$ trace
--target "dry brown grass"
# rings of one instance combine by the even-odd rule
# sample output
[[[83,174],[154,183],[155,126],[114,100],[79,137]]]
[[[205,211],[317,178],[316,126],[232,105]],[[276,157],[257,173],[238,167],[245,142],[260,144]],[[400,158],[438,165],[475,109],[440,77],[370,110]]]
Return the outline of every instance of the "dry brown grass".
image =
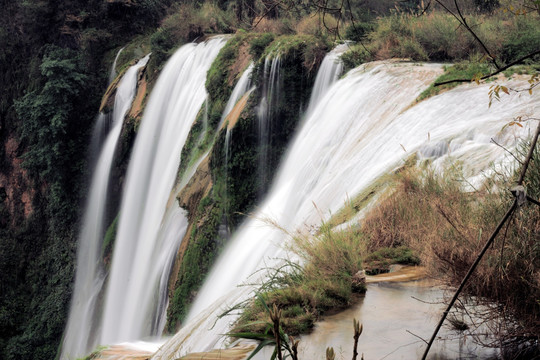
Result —
[[[400,174],[394,192],[384,200],[365,219],[363,231],[368,237],[370,250],[385,247],[408,246],[417,252],[432,276],[444,279],[449,285],[458,286],[511,202],[511,197],[486,189],[473,192],[462,192],[459,171],[450,171],[438,177],[431,171],[420,172],[410,169]],[[482,319],[496,327],[501,339],[508,341],[540,336],[540,243],[540,211],[531,205],[520,210],[499,236],[480,264],[465,290],[481,303],[488,304],[495,310],[482,314]],[[504,188],[504,184],[498,183],[499,188]]]
[[[252,27],[251,31],[261,33],[271,33],[275,35],[290,34],[292,31],[282,19],[271,19],[266,17],[260,18],[262,17],[256,17],[253,21]]]
[[[341,25],[336,18],[329,14],[312,14],[301,19],[296,26],[296,32],[299,34],[311,35],[316,36],[335,36],[339,30],[338,25],[342,26]]]

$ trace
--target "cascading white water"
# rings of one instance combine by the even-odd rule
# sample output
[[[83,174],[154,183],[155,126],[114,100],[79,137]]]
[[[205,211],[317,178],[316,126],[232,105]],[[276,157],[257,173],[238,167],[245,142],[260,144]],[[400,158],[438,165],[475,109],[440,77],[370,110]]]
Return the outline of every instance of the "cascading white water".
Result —
[[[278,262],[286,235],[262,220],[269,217],[288,231],[321,223],[321,213],[325,218],[342,207],[346,200],[368,186],[372,181],[396,167],[407,157],[421,148],[444,141],[453,150],[435,161],[440,162],[450,157],[465,164],[466,177],[477,175],[493,161],[502,159],[505,151],[488,141],[493,136],[508,149],[516,145],[516,137],[525,135],[527,130],[509,126],[502,132],[503,126],[518,115],[540,111],[539,93],[529,96],[511,95],[488,108],[488,85],[465,85],[414,105],[414,100],[442,71],[440,66],[434,64],[418,65],[390,62],[367,64],[353,71],[335,84],[319,102],[297,136],[289,151],[269,194],[254,216],[247,221],[235,235],[214,267],[197,297],[184,328],[159,350],[153,359],[166,359],[193,351],[202,351],[222,344],[232,319],[222,318],[216,321],[216,316],[226,308],[249,294],[250,287],[237,287],[258,269],[270,267]],[[512,83],[513,87],[526,86],[526,81]]]
[[[93,334],[97,325],[96,320],[98,310],[96,304],[100,294],[105,276],[101,267],[101,246],[104,233],[108,186],[115,151],[125,115],[130,107],[136,92],[138,74],[140,69],[146,65],[149,59],[149,54],[127,70],[117,87],[114,106],[112,128],[107,136],[102,148],[94,170],[79,241],[75,287],[70,312],[63,342],[61,358],[73,358],[84,355],[96,345],[96,340]]]
[[[169,237],[158,236],[173,186],[180,161],[180,154],[194,120],[206,97],[205,83],[207,71],[225,42],[225,38],[215,38],[200,44],[187,44],[180,48],[168,62],[161,74],[152,92],[142,120],[129,165],[120,212],[118,229],[104,306],[100,343],[105,344],[138,339],[151,335],[155,324],[154,317],[162,306],[155,300],[163,277],[163,267],[170,266],[170,259],[162,254],[170,254],[171,248],[164,239]],[[175,239],[183,237],[180,232]]]
[[[119,60],[120,55],[124,49],[125,48],[121,48],[116,55],[112,65],[109,77],[109,84],[111,84],[115,79],[117,75],[116,69],[118,58]]]
[[[261,186],[261,190],[266,188],[268,180],[268,149],[270,137],[271,124],[273,113],[276,107],[281,85],[280,68],[281,70],[281,59],[279,54],[275,56],[269,55],[265,58],[264,67],[263,79],[262,96],[257,110],[259,139],[259,158],[258,163],[259,181]]]
[[[320,67],[311,93],[308,110],[306,112],[306,118],[309,117],[312,112],[317,106],[332,84],[337,81],[343,70],[343,64],[339,59],[342,53],[346,51],[349,47],[348,43],[339,45],[326,55]]]
[[[220,129],[227,116],[231,111],[244,94],[250,90],[251,84],[251,75],[255,64],[251,63],[244,72],[240,78],[235,86],[227,103],[221,117],[220,123],[218,127]]]
[[[337,60],[342,51],[342,46],[338,46],[325,57],[317,75],[314,86],[317,90],[317,94],[314,98],[312,94],[312,99],[319,99],[327,92],[331,85],[335,82],[342,71],[341,63]],[[234,128],[227,128],[225,140],[225,164],[228,163],[230,148],[230,142]],[[228,104],[235,104],[242,95],[235,95],[236,89],[241,86],[242,79],[240,79],[233,92],[229,100]],[[266,72],[263,76],[268,77],[269,58],[265,59]],[[198,313],[197,307],[190,310],[190,316]],[[232,110],[225,108],[223,119]],[[252,65],[250,65],[242,77],[243,78],[249,70],[251,72]],[[250,85],[245,85],[245,93],[254,89],[248,90]],[[275,69],[280,69],[279,68],[279,63],[276,63]],[[276,70],[271,78],[276,78]],[[266,104],[265,99],[261,104]],[[309,112],[313,105],[310,104]],[[226,179],[228,178],[229,174],[226,174]],[[204,303],[202,306],[206,306]],[[225,230],[220,231],[225,232]]]
[[[95,123],[93,130],[89,148],[90,159],[89,164],[89,169],[94,169],[101,151],[101,148],[109,132],[112,119],[112,114],[100,112],[97,117]],[[124,48],[121,48],[118,52],[114,60],[109,73],[108,85],[110,85],[115,79],[117,75],[116,68],[118,59],[120,55]]]

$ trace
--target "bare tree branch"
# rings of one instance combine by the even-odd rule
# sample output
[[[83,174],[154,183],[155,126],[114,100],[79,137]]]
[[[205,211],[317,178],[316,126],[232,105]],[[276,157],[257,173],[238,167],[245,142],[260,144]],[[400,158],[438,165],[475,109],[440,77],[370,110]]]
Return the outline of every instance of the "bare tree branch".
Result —
[[[526,55],[519,59],[507,65],[500,68],[496,71],[488,75],[486,75],[478,79],[479,80],[484,80],[496,75],[506,70],[511,67],[520,63],[527,59],[531,58],[539,54],[540,54],[540,49]],[[450,80],[437,83],[434,84],[434,86],[439,86],[451,83],[458,82],[471,82],[475,80],[476,79],[453,79],[455,80]]]

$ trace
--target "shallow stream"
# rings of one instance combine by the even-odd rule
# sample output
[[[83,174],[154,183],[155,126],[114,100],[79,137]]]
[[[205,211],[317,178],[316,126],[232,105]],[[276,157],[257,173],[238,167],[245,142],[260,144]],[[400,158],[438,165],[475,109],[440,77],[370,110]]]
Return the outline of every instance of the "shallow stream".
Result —
[[[405,282],[388,282],[368,283],[365,297],[361,298],[358,303],[349,309],[327,317],[316,324],[312,334],[300,338],[299,359],[325,359],[326,347],[334,347],[337,360],[352,359],[353,343],[353,318],[358,319],[363,325],[363,330],[358,343],[359,360],[363,353],[365,360],[400,359],[421,359],[426,345],[420,338],[429,340],[445,306],[442,302],[446,292],[429,279]],[[498,353],[496,349],[482,347],[475,342],[472,336],[467,330],[463,333],[451,329],[446,321],[428,356],[429,360],[464,359],[495,359]],[[254,357],[258,360],[267,360],[271,357],[272,348],[268,348],[265,352]],[[464,317],[465,321],[470,323],[470,319]]]

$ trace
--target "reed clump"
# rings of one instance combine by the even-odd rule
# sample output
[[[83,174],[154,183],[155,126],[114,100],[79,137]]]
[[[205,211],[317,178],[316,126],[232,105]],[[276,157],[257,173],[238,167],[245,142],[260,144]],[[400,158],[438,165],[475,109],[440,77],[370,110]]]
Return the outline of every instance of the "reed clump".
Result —
[[[328,225],[323,225],[315,237],[308,234],[296,234],[293,238],[292,248],[306,265],[302,267],[292,262],[286,262],[282,267],[273,270],[273,274],[260,290],[258,297],[244,304],[244,311],[232,332],[236,333],[245,332],[263,333],[269,317],[266,308],[276,306],[281,309],[281,325],[287,334],[296,335],[309,332],[312,328],[315,321],[323,314],[328,311],[347,307],[352,303],[354,294],[362,294],[365,290],[365,286],[356,284],[354,278],[362,269],[362,258],[365,253],[365,242],[360,233],[348,231],[333,232]]]
[[[501,174],[487,180],[482,188],[472,191],[463,191],[463,177],[459,168],[454,168],[440,175],[428,170],[408,169],[399,175],[394,192],[384,200],[365,218],[363,230],[369,239],[369,249],[388,247],[407,246],[415,251],[432,276],[443,279],[451,286],[458,286],[513,199],[509,191],[505,191],[513,179]],[[537,205],[527,204],[519,210],[501,233],[478,267],[465,289],[469,295],[475,295],[470,300],[477,304],[487,305],[479,308],[483,311],[474,315],[486,322],[498,336],[497,344],[486,344],[496,346],[508,343],[527,342],[540,336],[540,305],[537,301],[540,297],[540,246],[538,242],[540,232],[540,212]],[[537,199],[540,192],[539,156],[536,152],[527,175],[526,182],[529,195]]]

